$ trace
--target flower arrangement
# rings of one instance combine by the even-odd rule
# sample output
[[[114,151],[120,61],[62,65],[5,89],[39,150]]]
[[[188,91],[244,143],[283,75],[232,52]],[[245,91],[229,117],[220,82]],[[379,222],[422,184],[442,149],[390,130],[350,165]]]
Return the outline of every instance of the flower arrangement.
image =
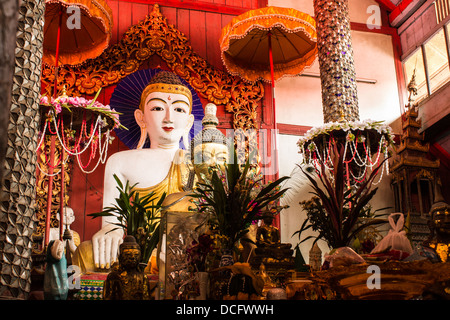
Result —
[[[354,121],[332,122],[327,123],[322,126],[312,128],[306,132],[306,134],[298,140],[297,144],[301,151],[308,143],[316,138],[321,135],[331,135],[335,131],[343,131],[349,134],[349,139],[354,138],[357,131],[374,130],[380,134],[380,135],[384,135],[388,143],[393,143],[394,139],[394,135],[392,131],[391,127],[383,123],[383,121],[375,121],[368,119],[369,120],[358,121]]]
[[[107,156],[108,146],[114,138],[110,133],[111,130],[117,128],[128,129],[120,124],[119,117],[120,113],[117,112],[108,105],[104,105],[97,101],[100,91],[98,91],[95,97],[91,100],[80,97],[69,97],[64,94],[56,98],[44,96],[40,96],[40,104],[43,122],[43,126],[41,130],[41,136],[36,151],[42,146],[46,135],[56,135],[60,144],[68,155],[76,156],[79,167],[84,173],[90,173],[96,170],[99,164],[106,162]],[[85,153],[88,149],[90,153],[87,164],[82,163],[81,154]],[[50,175],[43,168],[39,167],[42,173]],[[91,165],[94,159],[97,159],[95,165]],[[86,167],[90,167],[89,171]]]
[[[104,105],[96,100],[100,92],[98,91],[94,99],[90,100],[83,97],[69,97],[64,94],[56,98],[50,97],[50,99],[46,96],[40,96],[40,105],[45,106],[51,107],[54,111],[56,116],[61,113],[65,109],[71,112],[73,108],[82,108],[93,111],[113,121],[113,129],[118,128],[126,128],[120,124],[119,117],[120,113],[117,112],[108,105]]]
[[[215,248],[214,243],[214,239],[212,235],[205,233],[199,236],[197,240],[193,240],[191,244],[187,249],[187,254],[189,263],[191,264],[196,272],[202,272],[206,271],[207,267],[207,263],[206,262],[208,254],[212,252]]]
[[[331,122],[319,127],[310,129],[297,143],[303,156],[303,162],[314,165],[316,170],[320,170],[322,164],[328,169],[333,170],[333,147],[336,145],[343,145],[344,147],[342,160],[344,164],[344,169],[346,173],[346,181],[347,187],[361,183],[367,179],[369,172],[379,165],[383,158],[387,159],[390,154],[389,147],[394,145],[394,135],[391,128],[387,125],[380,121],[364,120],[366,121],[353,121]],[[385,160],[378,181],[373,184],[379,184],[383,178],[384,172],[388,172],[389,163]]]

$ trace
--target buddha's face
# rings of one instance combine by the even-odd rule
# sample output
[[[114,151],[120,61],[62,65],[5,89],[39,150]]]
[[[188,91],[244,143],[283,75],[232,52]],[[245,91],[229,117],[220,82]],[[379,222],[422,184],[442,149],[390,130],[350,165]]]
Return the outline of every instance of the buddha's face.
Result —
[[[141,258],[141,253],[139,249],[133,248],[125,248],[121,253],[120,259],[120,263],[126,268],[132,268],[136,267],[139,263]]]
[[[194,121],[194,117],[190,112],[190,103],[188,98],[184,94],[179,94],[160,92],[151,92],[145,99],[143,111],[138,108],[135,112],[135,117],[137,122],[141,128],[145,128],[150,139],[152,148],[168,146],[177,146],[182,136],[189,131]]]
[[[204,176],[208,179],[211,179],[212,171],[220,168],[223,172],[224,166],[227,161],[228,153],[228,149],[226,145],[218,143],[204,143],[194,147],[194,170],[198,178],[203,181],[202,176]]]

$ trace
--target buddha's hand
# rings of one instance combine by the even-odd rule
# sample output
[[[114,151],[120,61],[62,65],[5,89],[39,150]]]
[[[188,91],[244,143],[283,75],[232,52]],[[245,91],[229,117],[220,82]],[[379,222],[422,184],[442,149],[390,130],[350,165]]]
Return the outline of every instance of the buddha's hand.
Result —
[[[115,230],[112,230],[117,227],[113,225],[107,225],[93,235],[92,239],[93,251],[94,262],[96,268],[106,269],[110,268],[113,263],[117,261],[118,255],[118,249],[123,240],[123,229],[119,228]]]

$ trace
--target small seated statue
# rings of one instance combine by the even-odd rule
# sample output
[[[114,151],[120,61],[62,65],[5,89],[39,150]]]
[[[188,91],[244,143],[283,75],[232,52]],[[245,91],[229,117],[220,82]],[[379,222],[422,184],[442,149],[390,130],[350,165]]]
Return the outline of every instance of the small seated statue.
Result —
[[[140,248],[133,236],[126,236],[120,247],[119,258],[119,263],[114,264],[104,283],[103,296],[104,300],[150,300],[149,284],[147,276],[139,267],[139,263],[141,260],[141,253]]]
[[[263,220],[264,224],[259,227],[258,226],[256,238],[257,244],[259,247],[272,246],[278,246],[280,243],[280,237],[278,228],[277,228],[272,225],[273,221],[273,217],[269,216],[267,216],[263,218]]]
[[[450,261],[450,206],[445,201],[442,194],[440,186],[436,182],[435,189],[435,201],[431,208],[430,213],[429,227],[431,232],[428,239],[424,243],[425,246],[433,249],[436,253],[441,261],[442,262],[446,262]]]
[[[254,250],[254,255],[252,256],[251,263],[253,267],[259,269],[262,262],[269,271],[282,268],[287,269],[293,268],[294,264],[293,249],[292,251],[290,243],[281,243],[279,229],[272,225],[274,216],[267,216],[263,218],[263,224],[258,227],[256,234],[256,247]]]
[[[279,229],[273,226],[273,216],[267,216],[263,218],[263,224],[258,227],[256,235],[256,241],[257,247],[261,248],[268,247],[280,249],[290,249],[291,244],[287,243],[281,243],[280,232],[279,234]]]

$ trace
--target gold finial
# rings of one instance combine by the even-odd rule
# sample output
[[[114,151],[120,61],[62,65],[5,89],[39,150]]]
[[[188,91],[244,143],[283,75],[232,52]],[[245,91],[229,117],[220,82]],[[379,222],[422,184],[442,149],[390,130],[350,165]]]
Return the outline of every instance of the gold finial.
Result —
[[[158,3],[155,3],[153,7],[152,13],[160,15],[160,8]]]
[[[416,69],[414,69],[413,74],[409,83],[407,87],[408,93],[409,91],[409,96],[408,101],[410,105],[412,104],[414,100],[413,96],[416,96],[418,93],[418,91],[416,83]]]
[[[340,113],[340,117],[339,122],[346,122],[345,115],[344,111],[342,110],[340,110],[339,113]]]

